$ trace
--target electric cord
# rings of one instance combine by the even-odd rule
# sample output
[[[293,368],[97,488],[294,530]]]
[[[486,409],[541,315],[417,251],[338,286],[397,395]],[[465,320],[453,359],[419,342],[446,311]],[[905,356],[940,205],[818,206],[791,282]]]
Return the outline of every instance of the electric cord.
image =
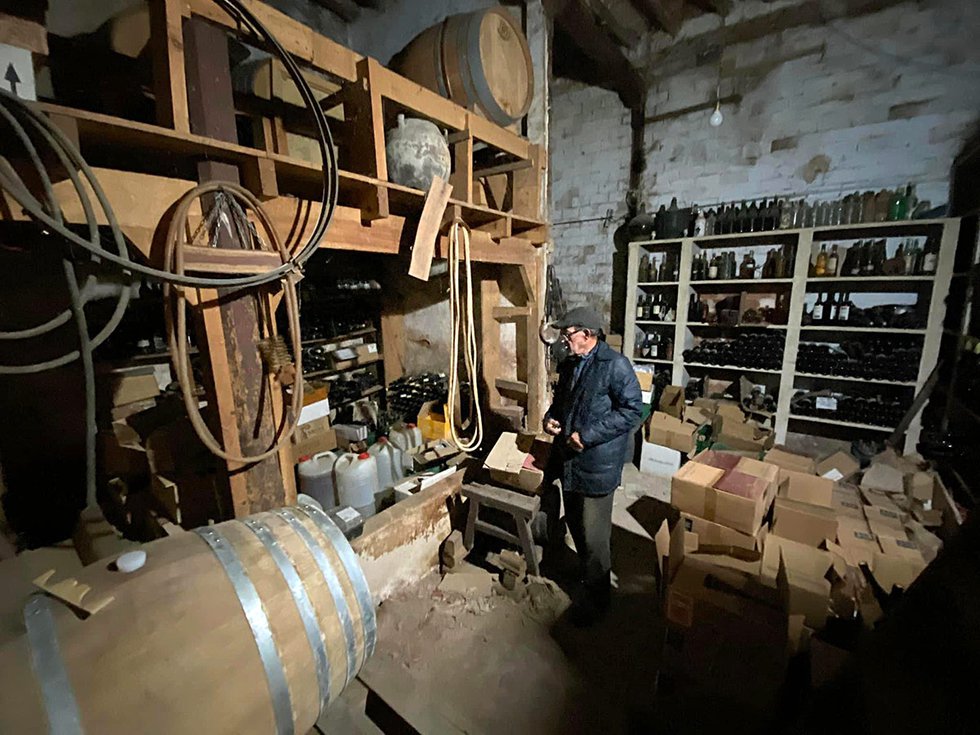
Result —
[[[451,327],[447,417],[452,441],[461,451],[468,452],[475,451],[483,441],[483,422],[478,391],[478,352],[474,312],[473,284],[470,251],[470,235],[468,227],[458,218],[452,224],[449,237],[449,297],[451,312]],[[461,398],[459,368],[460,351],[462,355],[470,390],[470,410],[474,426],[473,433],[468,439],[460,436],[467,427],[465,423],[457,429],[456,423],[457,403]],[[460,270],[461,260],[465,273],[465,287],[460,284]]]

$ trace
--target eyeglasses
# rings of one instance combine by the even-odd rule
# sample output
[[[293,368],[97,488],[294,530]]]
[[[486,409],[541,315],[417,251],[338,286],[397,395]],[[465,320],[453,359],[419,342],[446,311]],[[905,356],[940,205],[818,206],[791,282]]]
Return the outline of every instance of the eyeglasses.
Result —
[[[574,330],[570,332],[561,332],[561,339],[567,342],[570,342],[572,337],[577,333],[585,331],[584,328],[580,328]]]

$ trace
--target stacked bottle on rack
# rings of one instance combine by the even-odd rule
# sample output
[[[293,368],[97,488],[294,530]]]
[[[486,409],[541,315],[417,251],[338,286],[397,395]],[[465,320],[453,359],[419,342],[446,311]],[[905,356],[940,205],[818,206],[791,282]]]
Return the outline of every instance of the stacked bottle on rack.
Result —
[[[751,280],[757,278],[771,279],[792,277],[795,259],[795,246],[784,243],[781,247],[769,249],[766,254],[766,259],[760,267],[752,251],[744,253],[740,263],[734,251],[721,251],[709,255],[705,250],[693,257],[691,277],[692,281],[726,280]]]
[[[644,331],[637,329],[634,357],[646,360],[673,360],[673,340],[671,336],[662,333],[658,330]]]
[[[797,372],[821,375],[910,382],[917,379],[921,350],[921,345],[918,340],[898,337],[852,339],[836,344],[801,342],[798,349]]]
[[[855,396],[840,392],[824,391],[817,392],[799,391],[791,401],[791,411],[793,415],[812,417],[844,422],[850,422],[889,428],[894,427],[900,423],[909,406],[909,401],[879,395],[871,397]]]
[[[705,339],[691,349],[683,351],[684,362],[708,365],[729,366],[753,369],[779,370],[782,365],[785,340],[782,334],[747,333],[738,335],[735,339]]]
[[[651,294],[640,292],[637,297],[636,313],[635,317],[637,321],[651,321],[674,322],[676,317],[676,311],[671,299],[668,295],[659,293]]]
[[[659,259],[654,255],[643,254],[640,259],[638,277],[638,283],[671,282],[677,281],[678,276],[678,259],[675,254],[665,253]]]
[[[886,239],[857,241],[853,246],[845,248],[837,243],[823,243],[811,266],[810,277],[847,277],[933,275],[937,269],[939,243],[933,238],[928,238],[922,247],[913,238],[906,238],[900,242],[893,256],[888,258]]]

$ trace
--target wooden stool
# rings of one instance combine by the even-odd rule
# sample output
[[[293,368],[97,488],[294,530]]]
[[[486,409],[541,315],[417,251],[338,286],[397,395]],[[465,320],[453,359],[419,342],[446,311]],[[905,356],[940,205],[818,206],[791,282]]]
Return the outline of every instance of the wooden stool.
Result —
[[[470,500],[470,507],[464,537],[464,544],[471,549],[477,530],[499,538],[523,549],[530,574],[537,576],[539,572],[538,560],[530,528],[530,521],[540,509],[540,498],[496,487],[481,485],[463,485],[461,494]],[[513,517],[518,533],[518,537],[500,527],[479,519],[479,511],[482,504],[509,513]]]

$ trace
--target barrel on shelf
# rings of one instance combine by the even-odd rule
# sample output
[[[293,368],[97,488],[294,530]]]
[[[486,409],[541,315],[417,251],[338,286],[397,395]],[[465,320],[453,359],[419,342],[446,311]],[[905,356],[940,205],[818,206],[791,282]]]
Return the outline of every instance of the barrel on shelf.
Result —
[[[0,646],[0,733],[56,732],[110,735],[188,732],[233,733],[309,733],[322,709],[340,694],[375,649],[376,623],[372,598],[355,553],[329,517],[314,504],[303,504],[170,536],[145,545],[146,564],[127,575],[102,562],[83,568],[76,580],[92,588],[83,602],[112,597],[106,606],[82,620],[59,600],[40,595],[30,598],[25,609],[26,634]]]
[[[424,31],[393,59],[391,67],[408,78],[462,106],[476,111],[501,126],[511,125],[527,113],[532,99],[534,86],[533,69],[526,39],[519,25],[505,8],[494,7],[448,17],[443,22]]]

